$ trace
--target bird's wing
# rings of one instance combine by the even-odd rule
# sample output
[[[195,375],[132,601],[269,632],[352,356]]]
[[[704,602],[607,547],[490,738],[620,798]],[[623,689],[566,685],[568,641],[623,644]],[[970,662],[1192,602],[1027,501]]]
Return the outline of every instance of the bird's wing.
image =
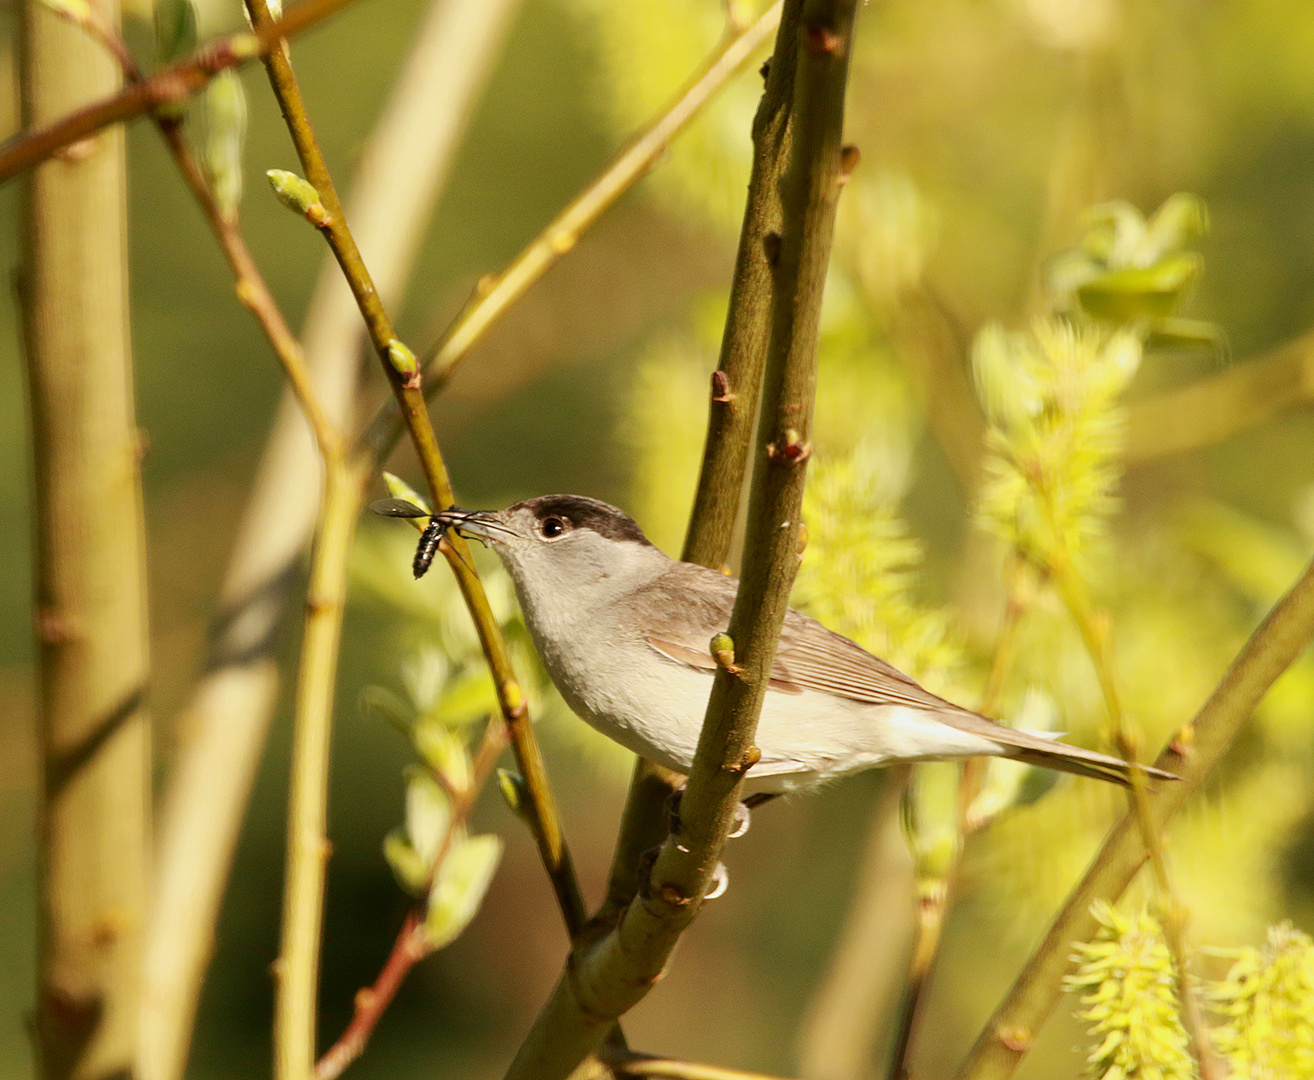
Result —
[[[866,704],[907,706],[938,712],[962,712],[957,706],[930,693],[906,675],[848,639],[792,609],[787,614],[771,671],[771,688],[797,694],[808,688]],[[692,564],[676,563],[663,576],[635,594],[635,607],[643,639],[653,648],[675,662],[711,672],[717,667],[710,650],[710,638],[728,626],[738,584],[735,579]]]
[[[998,743],[1007,755],[1033,764],[1126,784],[1127,763],[1120,759],[1005,726],[930,693],[911,678],[843,636],[792,609],[787,614],[770,675],[770,688],[792,694],[812,690],[874,706],[900,706],[933,712],[937,721]],[[648,645],[674,662],[712,673],[717,666],[709,648],[712,636],[728,627],[738,584],[733,578],[688,563],[675,563],[663,576],[634,595],[639,630]],[[1162,779],[1178,779],[1172,774],[1142,765],[1148,775]]]

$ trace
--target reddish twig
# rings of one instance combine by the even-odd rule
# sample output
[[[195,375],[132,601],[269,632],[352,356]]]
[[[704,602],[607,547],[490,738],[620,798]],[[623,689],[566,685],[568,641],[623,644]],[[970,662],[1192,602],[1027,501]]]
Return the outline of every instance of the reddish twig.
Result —
[[[288,10],[282,19],[255,31],[243,31],[204,45],[191,56],[149,78],[129,85],[118,93],[77,110],[46,127],[20,134],[0,148],[0,184],[107,127],[184,101],[202,90],[218,72],[267,54],[283,40],[330,16],[351,0],[304,0]]]
[[[410,909],[382,969],[372,984],[358,991],[352,1020],[333,1046],[321,1057],[315,1068],[315,1080],[335,1080],[362,1054],[369,1039],[412,967],[434,951],[426,939],[424,902],[420,901]],[[475,756],[470,784],[454,798],[451,819],[430,869],[426,895],[457,833],[464,825],[498,758],[507,745],[507,728],[498,717],[487,724],[481,745]]]

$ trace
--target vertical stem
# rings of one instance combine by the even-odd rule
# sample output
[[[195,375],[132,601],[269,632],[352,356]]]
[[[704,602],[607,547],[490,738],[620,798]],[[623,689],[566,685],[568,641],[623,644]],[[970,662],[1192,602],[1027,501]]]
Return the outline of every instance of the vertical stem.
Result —
[[[796,0],[783,7],[774,53],[766,68],[766,86],[753,123],[754,156],[721,350],[710,394],[708,428],[698,486],[681,559],[718,569],[728,561],[735,524],[739,516],[771,327],[774,278],[767,237],[779,237],[782,226],[781,183],[789,158],[789,140],[802,4]],[[664,805],[678,783],[678,775],[640,758],[636,761],[612,866],[607,911],[614,914],[627,904],[638,884],[635,872],[641,853],[657,844],[665,835]]]
[[[295,710],[292,773],[288,822],[288,854],[281,949],[276,969],[278,983],[275,1021],[276,1075],[281,1080],[311,1080],[315,1063],[316,1008],[325,864],[330,850],[326,835],[329,751],[334,690],[346,587],[346,562],[367,472],[332,455],[326,459],[325,491],[312,558]]]
[[[22,296],[34,465],[36,625],[39,640],[41,788],[39,810],[37,1047],[40,1073],[45,1079],[129,1077],[136,1073],[141,935],[146,916],[149,838],[150,728],[144,703],[148,673],[143,523],[139,471],[141,445],[134,415],[126,269],[126,192],[123,133],[118,129],[101,133],[75,153],[40,165],[25,185]],[[21,5],[21,87],[23,124],[34,128],[119,88],[118,65],[101,44],[36,0]]]
[[[857,0],[804,0],[798,27],[798,55],[793,108],[796,126],[784,183],[782,241],[773,267],[776,283],[763,391],[763,420],[758,437],[745,552],[745,568],[729,625],[731,661],[717,671],[681,807],[679,836],[669,836],[655,858],[641,901],[628,904],[614,929],[596,941],[580,943],[507,1073],[507,1080],[563,1080],[586,1055],[596,1050],[616,1019],[645,995],[661,974],[678,939],[700,908],[730,830],[744,775],[760,756],[753,739],[798,560],[799,519],[815,390],[817,331],[840,188],[854,153],[841,150],[845,94]]]
[[[1161,833],[1151,810],[1145,773],[1133,768],[1129,775],[1129,802],[1149,858],[1163,912],[1160,921],[1176,969],[1178,998],[1189,1045],[1202,1080],[1216,1080],[1220,1073],[1188,968],[1188,952],[1185,935],[1186,910],[1173,889],[1166,862]],[[1053,561],[1051,571],[1070,614],[1077,625],[1100,682],[1113,731],[1113,740],[1119,753],[1134,763],[1137,751],[1127,726],[1114,671],[1108,627],[1092,607],[1083,582],[1062,550]]]

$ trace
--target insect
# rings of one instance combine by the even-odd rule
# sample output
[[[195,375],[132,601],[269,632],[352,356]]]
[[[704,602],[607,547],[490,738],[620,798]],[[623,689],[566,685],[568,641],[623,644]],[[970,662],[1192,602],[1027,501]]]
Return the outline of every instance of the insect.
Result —
[[[370,509],[375,513],[385,516],[405,518],[430,518],[420,536],[412,566],[414,577],[418,579],[428,571],[445,535],[456,523],[445,518],[445,514],[434,515],[430,510],[402,498],[388,498],[372,503]]]

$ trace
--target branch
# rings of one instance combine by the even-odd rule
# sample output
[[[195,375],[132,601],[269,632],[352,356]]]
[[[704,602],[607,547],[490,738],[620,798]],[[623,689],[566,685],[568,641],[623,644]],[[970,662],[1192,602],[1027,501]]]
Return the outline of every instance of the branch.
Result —
[[[424,365],[424,393],[428,398],[445,388],[458,366],[501,316],[568,251],[661,157],[673,138],[682,131],[759,49],[779,23],[782,2],[777,2],[755,19],[751,25],[730,35],[673,103],[648,126],[630,139],[594,179],[498,274],[482,280],[476,294],[427,355]],[[373,420],[365,440],[385,457],[401,433],[400,415],[395,403],[389,403]]]
[[[735,664],[717,672],[691,773],[682,798],[679,836],[668,838],[657,854],[646,886],[607,935],[578,949],[512,1064],[507,1080],[560,1080],[597,1047],[612,1022],[643,997],[661,973],[679,936],[693,919],[709,887],[730,828],[744,774],[760,756],[752,742],[798,559],[799,517],[815,387],[817,329],[844,161],[841,147],[844,95],[857,0],[808,0],[803,4],[794,103],[794,135],[784,187],[784,210],[770,342],[764,378],[763,413],[750,503],[744,572],[729,629]]]
[[[1314,333],[1307,332],[1268,354],[1239,362],[1222,371],[1129,405],[1126,456],[1129,464],[1140,464],[1169,455],[1190,452],[1225,441],[1263,423],[1282,412],[1314,401]]]
[[[324,870],[330,848],[326,838],[329,752],[337,662],[346,590],[347,558],[368,470],[330,458],[325,463],[325,490],[312,556],[294,714],[291,785],[289,795],[286,883],[284,895],[282,943],[275,967],[278,1001],[276,1021],[276,1075],[287,1079],[312,1076]]]
[[[217,73],[268,53],[285,37],[290,37],[327,18],[351,0],[304,0],[288,10],[282,19],[252,32],[240,32],[201,47],[191,57],[123,90],[66,115],[44,127],[29,129],[0,147],[0,184],[109,126],[169,106],[175,106],[201,91]]]
[[[211,954],[214,928],[240,825],[278,691],[277,627],[321,501],[320,463],[290,390],[280,405],[243,518],[224,581],[203,675],[178,725],[187,733],[166,783],[156,861],[155,910],[147,941],[147,1011],[143,1048],[155,1080],[178,1080],[184,1067],[202,982]],[[358,167],[351,202],[362,208],[355,234],[369,256],[384,303],[398,302],[423,228],[460,138],[461,125],[498,50],[513,0],[436,0]],[[345,425],[358,365],[360,324],[350,304],[341,303],[346,288],[335,260],[329,254],[312,298],[302,333],[306,362],[325,413],[336,427]],[[434,99],[450,105],[437,122],[431,112]]]
[[[1128,813],[1110,833],[1081,883],[1077,886],[1045,938],[955,1074],[956,1080],[1000,1080],[1011,1075],[1057,1000],[1074,943],[1091,939],[1097,928],[1089,908],[1096,899],[1116,900],[1146,860],[1135,816]],[[1259,626],[1194,720],[1177,734],[1157,759],[1156,766],[1176,773],[1181,779],[1148,795],[1148,811],[1159,830],[1197,789],[1224,754],[1267,690],[1305,648],[1314,634],[1314,568],[1312,564]]]
[[[151,770],[146,564],[140,480],[141,440],[134,413],[128,303],[124,138],[116,132],[79,157],[36,170],[23,189],[19,290],[32,435],[33,621],[38,645],[40,784],[37,808],[35,1016],[33,1030],[38,1075],[46,1079],[132,1074],[137,1059],[142,936],[148,902]],[[119,80],[117,67],[102,48],[37,0],[25,0],[20,15],[19,77],[23,122],[37,125],[65,104],[113,91]]]
[[[780,185],[788,162],[790,121],[795,79],[800,5],[792,3],[781,26],[775,53],[767,65],[766,86],[753,123],[753,162],[717,370],[713,375],[704,455],[682,559],[718,570],[729,561],[732,535],[739,516],[770,331],[774,281],[767,250],[767,236],[780,234],[782,217]],[[635,765],[609,877],[609,891],[600,917],[612,919],[631,901],[640,884],[637,871],[642,853],[658,845],[666,835],[665,806],[679,782],[678,775],[639,757]]]
[[[697,1063],[622,1050],[604,1052],[600,1057],[622,1078],[648,1078],[652,1080],[781,1080],[764,1074]]]
[[[452,488],[426,408],[413,356],[399,342],[346,222],[343,209],[312,130],[285,46],[271,51],[264,60],[308,182],[313,186],[324,214],[317,221],[348,281],[415,447],[435,507],[452,506]],[[574,937],[587,917],[570,855],[565,844],[540,749],[531,724],[524,695],[512,669],[506,647],[465,541],[457,537],[443,547],[473,620],[494,680],[499,705],[528,792],[527,807],[542,859],[546,867],[569,933]],[[313,1070],[315,973],[319,942],[307,932],[319,928],[310,905],[288,903],[285,909],[283,961],[287,967],[279,988],[276,1043],[278,1071],[283,1080],[301,1080]],[[313,876],[316,894],[322,898],[323,866],[305,862],[299,866],[307,880],[294,883],[289,870],[289,890],[305,891]],[[262,31],[274,26],[265,0],[247,0],[254,25]]]

